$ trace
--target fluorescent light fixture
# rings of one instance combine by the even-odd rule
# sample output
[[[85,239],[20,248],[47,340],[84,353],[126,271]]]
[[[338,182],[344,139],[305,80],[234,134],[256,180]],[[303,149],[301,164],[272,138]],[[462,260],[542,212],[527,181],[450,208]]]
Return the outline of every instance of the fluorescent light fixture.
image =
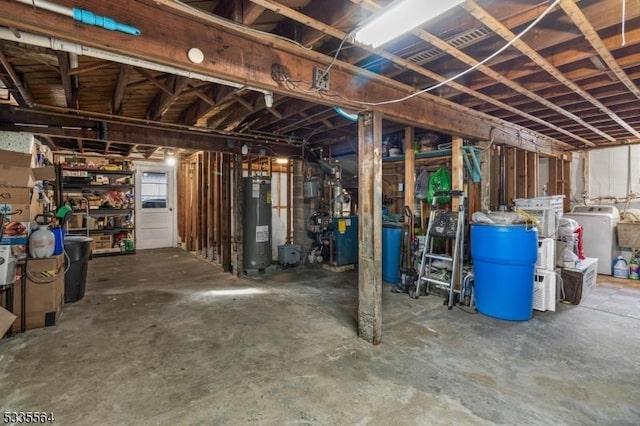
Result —
[[[355,40],[363,44],[370,45],[375,48],[403,34],[412,30],[423,23],[439,15],[463,2],[465,0],[398,0],[374,16],[356,31],[354,35]]]
[[[289,159],[287,158],[277,158],[276,160],[276,164],[284,165],[289,164]]]

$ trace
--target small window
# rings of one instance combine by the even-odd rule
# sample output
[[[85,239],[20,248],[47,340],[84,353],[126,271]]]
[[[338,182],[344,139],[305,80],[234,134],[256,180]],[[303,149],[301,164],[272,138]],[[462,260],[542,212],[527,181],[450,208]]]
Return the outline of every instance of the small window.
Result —
[[[140,195],[141,205],[143,209],[152,208],[167,208],[168,177],[166,172],[143,172],[141,180],[141,193]]]

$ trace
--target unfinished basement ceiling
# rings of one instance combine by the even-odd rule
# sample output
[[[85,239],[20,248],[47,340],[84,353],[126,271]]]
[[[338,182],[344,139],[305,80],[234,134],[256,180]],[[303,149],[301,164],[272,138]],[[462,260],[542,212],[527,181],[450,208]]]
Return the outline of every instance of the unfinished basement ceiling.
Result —
[[[357,124],[339,114],[333,106],[347,103],[339,80],[332,88],[334,72],[345,69],[365,80],[419,91],[476,66],[472,71],[430,92],[434,96],[464,106],[476,118],[514,123],[513,131],[547,140],[559,151],[640,142],[639,88],[640,72],[640,0],[562,0],[521,38],[485,64],[477,65],[527,28],[556,1],[469,0],[412,32],[376,50],[356,45],[348,36],[340,49],[342,38],[389,1],[372,0],[218,1],[59,1],[55,3],[109,14],[114,19],[143,28],[140,41],[149,33],[149,23],[131,21],[136,11],[151,7],[160,15],[185,17],[209,25],[219,17],[242,24],[245,39],[265,39],[259,30],[294,41],[326,58],[336,57],[327,92],[313,93],[311,72],[304,78],[292,78],[290,71],[265,57],[264,66],[279,85],[270,108],[263,92],[247,85],[239,88],[138,65],[35,46],[26,33],[52,34],[29,24],[37,18],[45,22],[66,18],[12,1],[0,1],[0,21],[3,38],[0,47],[0,129],[17,130],[16,123],[51,125],[47,130],[22,126],[39,134],[55,147],[125,155],[153,155],[161,145],[189,149],[206,149],[211,138],[211,150],[233,150],[245,143],[267,146],[272,153],[295,154],[303,146],[310,149],[339,144],[348,148],[357,134]],[[115,38],[111,32],[73,22],[74,38],[82,40],[96,33]],[[385,122],[385,133],[402,129],[407,123]],[[241,46],[237,46],[238,62],[250,67]],[[124,48],[136,36],[118,35]],[[456,123],[447,123],[434,131],[455,127]],[[109,52],[115,49],[107,43],[101,48]],[[65,40],[66,30],[55,36]],[[317,94],[317,101],[308,98]]]

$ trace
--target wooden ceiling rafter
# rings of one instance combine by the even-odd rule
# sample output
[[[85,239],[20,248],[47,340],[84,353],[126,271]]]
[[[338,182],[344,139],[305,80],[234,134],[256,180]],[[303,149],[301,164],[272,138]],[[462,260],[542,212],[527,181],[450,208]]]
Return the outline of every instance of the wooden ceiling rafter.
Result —
[[[602,70],[593,69],[587,70],[581,68],[579,69],[565,72],[565,75],[573,81],[580,84],[586,90],[590,90],[607,86],[612,87],[619,84],[619,80],[604,79]],[[554,98],[572,94],[567,88],[556,81],[549,79],[536,85],[535,90],[540,94],[551,100]],[[628,76],[632,79],[640,78],[639,71],[634,70],[640,62],[640,53],[630,55],[619,62],[619,66],[623,68],[634,68]],[[501,101],[506,102],[514,106],[518,106],[528,101],[515,100],[514,96],[497,91],[490,93]],[[475,99],[464,100],[464,104],[472,108],[482,105]],[[540,93],[545,91],[549,93]],[[591,83],[592,79],[595,82]]]
[[[121,64],[120,67],[118,76],[114,90],[112,100],[112,110],[113,114],[120,115],[122,111],[124,97],[132,68],[132,66],[127,64]]]
[[[310,87],[314,68],[327,68],[341,39],[265,8],[250,28],[234,25],[223,17],[241,22],[246,7],[254,4],[246,0],[206,1],[185,0],[190,10],[171,0],[95,0],[95,13],[128,14],[130,19],[143,24],[144,39],[105,32],[77,32],[70,23],[47,13],[47,20],[38,20],[32,10],[15,3],[8,7],[0,1],[0,24],[10,24],[20,30],[152,62],[176,69],[197,73],[272,92],[284,102],[341,107],[354,111],[372,109],[386,114],[385,129],[396,125],[410,125],[482,141],[494,134],[496,143],[518,146],[556,156],[563,149],[581,149],[588,145],[566,133],[600,145],[605,140],[574,121],[476,71],[456,81],[468,90],[444,87],[397,104],[368,106],[368,103],[401,98],[438,81],[370,51],[366,53],[379,64],[369,69],[352,60],[366,50],[346,44],[331,70],[331,88],[322,94]],[[209,123],[218,125],[220,133],[256,133],[257,129],[287,129],[288,135],[314,142],[336,140],[346,133],[354,131],[355,126],[329,110],[325,119],[302,122],[304,114],[314,115],[317,109],[286,119],[285,107],[277,101],[271,111],[245,94],[240,98],[251,103],[252,109],[232,99],[214,103],[208,88],[194,89],[195,79],[166,110],[163,121],[168,123],[185,122],[195,131]],[[578,30],[579,26],[559,7],[534,30],[522,39],[559,69],[565,76],[593,96],[629,125],[637,128],[638,121],[633,114],[633,102],[638,99],[602,61],[590,61],[602,57]],[[625,129],[561,83],[545,77],[546,73],[519,50],[511,48],[486,65],[530,91],[572,113],[615,139],[627,143]],[[45,47],[37,48],[15,40],[5,31],[7,37],[0,45],[39,106],[66,106],[62,82],[43,64],[58,55]],[[483,58],[505,43],[460,6],[425,24],[424,29],[474,58]],[[640,65],[630,62],[637,39],[631,38],[625,47],[610,45],[613,35],[619,35],[620,6],[616,0],[582,0],[580,9],[631,82],[639,83]],[[365,5],[389,4],[392,0],[273,0],[331,27],[347,32],[372,12]],[[468,68],[455,57],[410,34],[384,46],[386,52],[442,77],[451,75]],[[64,114],[109,113],[114,97],[118,68],[110,69],[106,64],[83,77],[82,110],[69,109]],[[163,91],[158,84],[168,87],[170,74],[151,70],[144,80],[128,79],[122,115],[113,118],[143,120],[153,98]],[[550,3],[486,0],[478,2],[516,34]],[[640,29],[639,0],[628,0],[627,37]],[[189,63],[184,54],[190,47],[199,47],[208,59],[201,64]],[[282,67],[293,85],[269,75],[274,63]],[[457,39],[480,28],[482,32],[467,45]],[[311,39],[314,50],[301,48],[281,37],[301,42]],[[343,18],[331,13],[344,8],[358,11]],[[85,143],[85,150],[103,149],[104,142]],[[113,142],[108,151],[123,152],[127,149]],[[85,67],[97,64],[85,55],[80,63]],[[214,7],[227,6],[222,17]],[[18,47],[26,54],[7,54]],[[196,117],[196,123],[188,123],[187,117]],[[64,5],[72,4],[71,0],[59,0]],[[196,102],[203,106],[188,110]],[[148,120],[154,127],[162,122]],[[40,55],[31,61],[30,54]]]
[[[506,78],[486,65],[479,65],[479,62],[465,53],[439,38],[422,29],[417,29],[412,32],[415,36],[447,53],[447,54],[470,67],[477,67],[476,69],[517,93],[527,97],[562,115],[568,117],[581,124],[595,133],[607,139],[611,139],[608,135],[586,122],[579,117],[559,107],[514,81]],[[596,146],[591,140],[575,135],[575,139],[589,146]],[[484,94],[480,97],[475,94],[480,92],[475,92],[471,95],[486,101],[496,99]],[[375,2],[370,0],[365,2],[368,7],[374,7],[376,10],[382,7]],[[559,131],[568,136],[565,130],[555,125],[554,130]],[[449,86],[457,89],[459,88],[449,84]],[[503,105],[499,107],[505,109]],[[531,119],[533,116],[525,118]],[[548,123],[550,126],[554,123]]]
[[[56,53],[58,60],[60,76],[65,95],[67,106],[69,108],[77,109],[79,107],[78,102],[78,93],[71,76],[69,73],[70,67],[70,59],[68,53],[61,51],[56,51]]]
[[[250,0],[270,10],[276,11],[284,16],[295,20],[319,31],[341,40],[347,38],[348,34],[327,24],[318,21],[283,5],[273,0]],[[491,97],[479,92],[473,91],[467,87],[454,81],[450,81],[447,85],[458,91],[478,98],[531,120],[544,125],[558,132],[571,137],[582,144],[589,146],[595,146],[595,144],[589,140],[569,132],[551,123],[541,120],[536,117],[498,101]],[[386,59],[398,65],[437,82],[442,82],[448,79],[411,62],[381,49],[373,48],[365,45],[357,44],[357,46]],[[556,108],[557,112],[562,112],[567,115],[571,114],[559,108]],[[573,148],[571,144],[563,142],[566,147]],[[543,98],[539,97],[541,104],[546,102]],[[554,108],[554,104],[548,103],[550,108]],[[596,134],[598,130],[593,127],[592,128]],[[366,4],[377,4],[369,1]],[[576,121],[580,121],[579,117],[575,117]],[[589,123],[584,123],[587,127]]]
[[[290,156],[299,153],[299,147],[288,140],[286,143],[268,135],[261,136],[255,135],[244,135],[239,140],[239,135],[223,135],[215,133],[202,131],[193,131],[173,126],[168,123],[162,123],[162,127],[153,126],[153,123],[143,124],[144,120],[137,122],[124,122],[113,119],[103,120],[96,118],[82,118],[78,116],[71,116],[51,111],[36,111],[20,108],[4,109],[0,108],[0,130],[31,133],[37,135],[47,136],[54,139],[61,139],[72,140],[77,146],[77,141],[96,142],[104,143],[110,141],[112,146],[121,145],[160,146],[190,150],[197,150],[231,152],[239,152],[239,144],[237,149],[231,149],[228,145],[228,140],[233,139],[250,142],[260,140],[269,139],[271,149],[279,155]],[[103,132],[98,130],[100,121],[104,121],[107,130]],[[15,122],[24,123],[16,126]],[[43,127],[45,122],[50,124]]]
[[[169,74],[163,74],[159,77],[154,76],[149,70],[139,67],[134,67],[135,70],[144,77],[146,78],[146,80],[155,86],[162,91],[171,96],[173,95],[173,91],[166,85],[166,79],[170,78],[172,76]],[[161,79],[165,81],[161,82]]]
[[[560,5],[565,12],[572,20],[602,59],[620,81],[640,100],[640,90],[637,85],[633,82],[618,63],[616,59],[600,37],[594,27],[590,24],[588,20],[574,1],[561,0]]]
[[[538,66],[544,70],[557,80],[593,104],[606,114],[613,120],[636,137],[640,137],[640,132],[634,129],[612,111],[594,97],[572,81],[570,80],[556,67],[525,42],[521,39],[516,39],[516,35],[476,3],[475,0],[469,0],[461,5],[479,21],[490,28],[508,42],[514,41],[512,46],[528,57]],[[567,113],[573,115],[578,122],[611,142],[615,141],[615,138],[598,129],[576,116],[567,111]]]
[[[33,107],[35,103],[31,94],[27,89],[14,69],[12,65],[2,51],[0,51],[0,64],[4,68],[9,80],[10,81],[5,81],[5,84],[16,100],[19,105]]]
[[[538,33],[527,41],[529,45],[537,51],[543,53],[547,60],[558,67],[583,59],[590,58],[594,54],[588,49],[583,49],[584,37],[580,32],[563,31],[559,32]],[[509,78],[516,80],[531,76],[527,66],[532,60],[520,54],[514,48],[512,51],[508,51],[491,61],[490,65]],[[597,31],[618,26],[620,22],[620,11],[607,9],[603,12],[595,2],[585,5],[583,13],[589,15],[589,20]],[[626,0],[630,3],[627,13],[627,20],[640,19],[640,0]],[[477,91],[498,84],[492,79],[480,76],[475,81],[471,87]],[[620,46],[620,35],[616,33],[602,40],[610,51]],[[633,45],[640,42],[640,28],[634,27],[628,29],[628,45]],[[501,41],[486,47],[490,51],[494,51],[501,47],[505,44]],[[508,29],[516,27],[507,24]]]
[[[97,60],[89,64],[72,68],[70,68],[68,74],[72,76],[81,74],[102,69],[116,67],[119,65],[111,61],[101,60]]]
[[[183,76],[171,75],[168,79],[166,86],[170,93],[164,90],[159,90],[147,108],[146,118],[153,120],[160,120],[170,105],[180,97],[182,91],[187,85],[189,81],[189,78]]]

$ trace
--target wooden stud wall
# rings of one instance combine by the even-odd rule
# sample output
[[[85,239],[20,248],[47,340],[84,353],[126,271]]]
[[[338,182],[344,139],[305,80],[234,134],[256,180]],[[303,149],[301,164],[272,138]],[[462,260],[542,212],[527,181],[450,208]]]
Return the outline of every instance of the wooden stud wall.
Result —
[[[237,263],[242,256],[241,239],[242,227],[234,225],[241,222],[241,210],[236,209],[234,219],[232,223],[232,205],[240,207],[241,199],[239,184],[242,177],[242,171],[251,168],[262,171],[288,173],[287,188],[278,188],[288,192],[287,217],[292,218],[292,163],[285,165],[274,164],[271,160],[262,164],[255,162],[250,165],[234,155],[214,152],[200,152],[187,157],[179,163],[177,171],[178,199],[178,227],[180,240],[183,248],[188,251],[193,252],[219,264],[227,272],[232,272],[236,264],[236,271],[242,272]],[[292,234],[291,219],[287,223],[287,242],[291,242]],[[286,207],[277,205],[279,209]]]
[[[225,168],[224,164],[228,161],[229,154],[206,152],[199,152],[181,161],[178,167],[177,183],[178,187],[178,227],[181,244],[184,249],[201,255],[224,266],[231,256],[225,256],[225,245],[224,236],[230,235],[230,221],[220,220],[223,216],[221,212],[230,210],[228,191],[225,184],[228,180],[229,167]]]

